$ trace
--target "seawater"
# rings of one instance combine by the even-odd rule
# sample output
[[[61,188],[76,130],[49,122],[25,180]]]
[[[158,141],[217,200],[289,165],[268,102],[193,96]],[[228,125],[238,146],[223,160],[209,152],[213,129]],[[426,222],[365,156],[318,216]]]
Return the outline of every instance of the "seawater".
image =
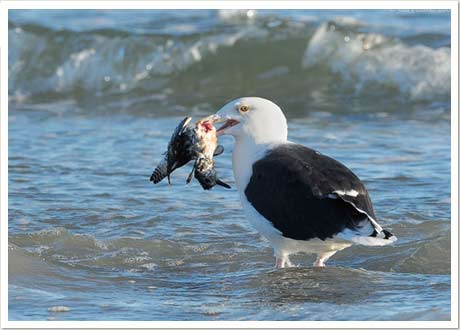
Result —
[[[450,193],[450,13],[446,11],[346,10],[259,11],[223,10],[164,11],[140,10],[9,10],[9,221],[9,320],[450,320]],[[186,114],[196,117],[211,114],[233,98],[250,95],[266,97],[280,105],[288,119],[290,140],[314,148],[345,163],[367,184],[379,222],[399,237],[394,245],[379,247],[354,246],[336,254],[325,269],[311,268],[314,256],[298,254],[291,259],[298,267],[276,271],[270,246],[248,224],[242,212],[237,191],[217,188],[204,192],[196,181],[185,185],[190,166],[173,173],[171,187],[164,183],[154,186],[147,179],[161,157],[173,129]],[[221,178],[235,187],[231,166],[232,138],[222,137],[225,153],[215,159]]]

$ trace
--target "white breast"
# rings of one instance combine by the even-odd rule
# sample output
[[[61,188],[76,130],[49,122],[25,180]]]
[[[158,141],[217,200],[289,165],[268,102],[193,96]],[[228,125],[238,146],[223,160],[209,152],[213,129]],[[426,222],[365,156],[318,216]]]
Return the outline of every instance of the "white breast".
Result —
[[[234,176],[236,181],[237,187],[240,193],[244,194],[244,190],[249,182],[250,178],[252,174],[252,167],[255,162],[264,156],[267,150],[273,146],[273,144],[255,144],[251,142],[253,141],[243,139],[243,138],[236,139],[232,156],[232,160]]]

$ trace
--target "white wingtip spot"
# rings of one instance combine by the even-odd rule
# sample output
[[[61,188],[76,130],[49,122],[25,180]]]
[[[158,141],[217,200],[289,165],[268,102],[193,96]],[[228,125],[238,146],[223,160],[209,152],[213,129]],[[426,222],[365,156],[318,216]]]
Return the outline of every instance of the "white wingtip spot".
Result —
[[[345,195],[353,197],[357,197],[359,194],[359,192],[353,189],[348,191],[338,190],[333,192],[339,195]]]

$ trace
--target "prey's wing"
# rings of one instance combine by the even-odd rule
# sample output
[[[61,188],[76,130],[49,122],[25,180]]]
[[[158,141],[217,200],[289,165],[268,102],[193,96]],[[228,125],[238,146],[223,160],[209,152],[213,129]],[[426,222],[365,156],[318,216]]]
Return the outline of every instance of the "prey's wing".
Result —
[[[191,121],[192,117],[188,117],[188,116],[181,121],[175,129],[172,135],[170,140],[170,144],[174,142],[183,131],[184,129],[188,124]]]
[[[180,139],[182,133],[192,118],[190,117],[185,117],[177,126],[174,131],[172,135],[168,144],[168,150],[164,154],[164,158],[158,165],[154,170],[151,176],[150,175],[150,180],[155,184],[160,182],[166,177],[168,177],[168,183],[170,183],[170,173],[179,165],[175,159],[174,146]]]

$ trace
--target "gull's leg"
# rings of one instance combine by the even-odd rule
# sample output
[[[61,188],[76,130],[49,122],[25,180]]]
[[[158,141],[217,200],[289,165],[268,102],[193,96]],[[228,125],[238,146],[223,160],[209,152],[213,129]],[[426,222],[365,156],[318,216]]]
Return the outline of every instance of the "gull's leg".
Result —
[[[278,268],[292,267],[295,266],[290,262],[289,258],[289,255],[285,253],[280,253],[276,251],[275,250],[275,254],[276,260],[275,267]]]
[[[283,257],[276,257],[275,267],[278,268],[285,268],[286,263],[286,259]]]
[[[288,256],[285,257],[287,267],[295,267],[295,265],[291,263],[291,262]]]
[[[325,267],[325,263],[330,257],[334,255],[337,251],[330,251],[332,252],[327,252],[319,254],[318,255],[316,260],[313,265],[315,267]]]

